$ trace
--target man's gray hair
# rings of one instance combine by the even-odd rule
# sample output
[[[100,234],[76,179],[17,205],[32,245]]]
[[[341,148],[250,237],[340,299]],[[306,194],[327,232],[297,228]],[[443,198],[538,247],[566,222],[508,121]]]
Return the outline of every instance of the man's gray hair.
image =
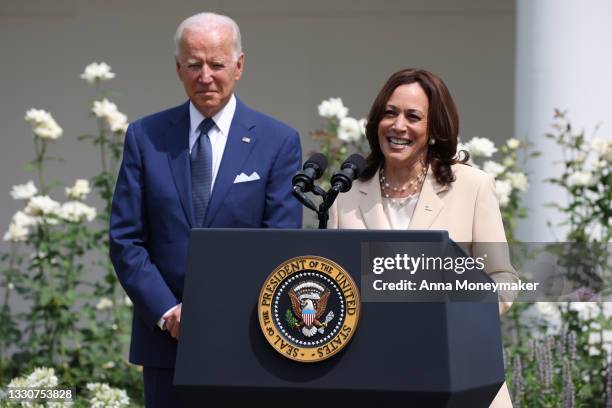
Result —
[[[209,12],[202,12],[189,17],[181,22],[177,28],[174,38],[175,46],[175,57],[178,58],[180,51],[180,44],[183,34],[186,29],[202,29],[207,30],[215,28],[215,27],[224,26],[231,28],[233,33],[233,53],[234,59],[237,59],[242,52],[241,36],[239,28],[236,22],[229,17],[222,15]]]

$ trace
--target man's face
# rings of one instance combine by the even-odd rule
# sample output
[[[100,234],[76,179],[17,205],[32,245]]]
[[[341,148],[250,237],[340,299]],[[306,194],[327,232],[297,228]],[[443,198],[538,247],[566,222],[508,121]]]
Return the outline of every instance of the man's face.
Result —
[[[240,54],[238,58],[234,60],[232,38],[232,31],[230,27],[219,26],[207,31],[190,29],[184,31],[180,44],[179,55],[175,62],[178,75],[183,84],[188,97],[198,110],[206,117],[211,117],[221,110],[228,102],[234,90],[236,83],[241,77],[244,59],[244,55]]]

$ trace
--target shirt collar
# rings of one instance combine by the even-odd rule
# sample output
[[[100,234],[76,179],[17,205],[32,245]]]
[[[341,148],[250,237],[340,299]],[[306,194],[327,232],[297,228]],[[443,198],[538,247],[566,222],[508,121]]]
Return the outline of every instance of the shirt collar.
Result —
[[[212,118],[216,126],[225,136],[229,136],[229,131],[236,108],[236,99],[234,94],[232,94],[228,102],[220,111],[215,114]],[[199,110],[194,105],[190,100],[189,107],[191,132],[194,132],[205,118]]]

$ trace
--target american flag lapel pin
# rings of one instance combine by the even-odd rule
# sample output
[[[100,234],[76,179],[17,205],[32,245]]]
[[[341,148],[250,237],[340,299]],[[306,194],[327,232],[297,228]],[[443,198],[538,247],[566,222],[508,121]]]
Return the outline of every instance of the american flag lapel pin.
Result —
[[[241,138],[242,142],[246,143],[250,143],[251,142],[251,138],[247,136],[245,136]]]

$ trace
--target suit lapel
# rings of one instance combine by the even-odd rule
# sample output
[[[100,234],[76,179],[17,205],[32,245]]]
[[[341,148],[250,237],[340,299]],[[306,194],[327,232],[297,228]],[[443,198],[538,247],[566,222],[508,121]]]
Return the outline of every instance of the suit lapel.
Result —
[[[382,200],[379,181],[379,175],[378,172],[372,178],[362,183],[359,187],[359,191],[361,195],[359,206],[365,224],[367,229],[391,229],[389,222],[382,205]]]
[[[443,202],[437,195],[448,188],[448,187],[438,184],[430,167],[424,181],[418,201],[412,218],[409,227],[412,230],[425,230],[429,229],[444,206]]]
[[[182,207],[191,228],[194,224],[194,218],[192,206],[191,191],[191,182],[189,152],[189,101],[179,108],[179,114],[170,120],[170,123],[164,134],[164,139],[166,143],[169,164]]]
[[[251,130],[256,126],[249,120],[248,109],[241,101],[237,99],[237,104],[230,128],[228,137],[214,186],[204,222],[204,227],[210,227],[218,210],[222,207],[225,197],[232,186],[235,178],[240,172],[244,163],[251,152],[257,140],[255,135]],[[246,143],[243,138],[247,135],[251,142]]]

